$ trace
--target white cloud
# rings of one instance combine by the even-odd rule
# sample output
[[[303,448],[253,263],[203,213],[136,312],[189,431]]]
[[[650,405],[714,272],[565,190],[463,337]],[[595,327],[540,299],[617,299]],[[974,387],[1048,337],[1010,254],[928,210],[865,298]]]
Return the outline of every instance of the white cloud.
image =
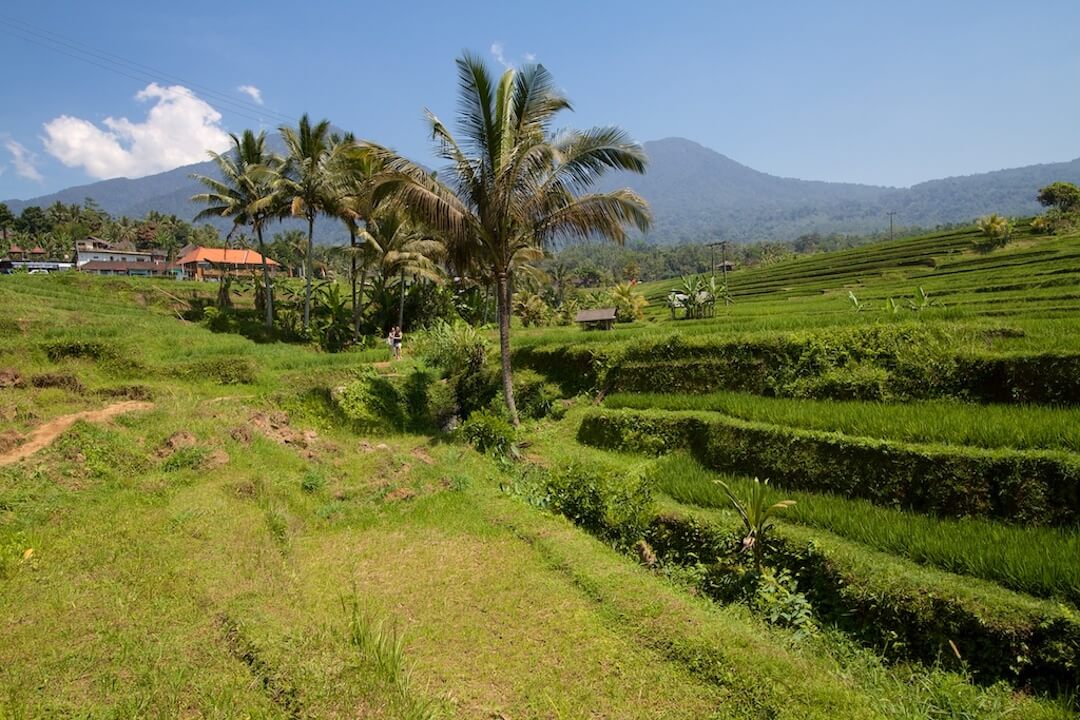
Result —
[[[506,68],[510,68],[510,63],[508,63],[504,55],[504,48],[501,42],[493,42],[490,48],[490,51],[497,61]]]
[[[134,96],[141,101],[155,101],[144,122],[133,122],[126,118],[106,117],[104,130],[88,120],[65,115],[56,118],[44,125],[46,135],[43,140],[47,152],[69,167],[81,167],[94,178],[138,177],[170,169],[206,159],[207,150],[223,150],[229,142],[228,134],[221,128],[221,113],[183,86],[162,86],[152,83]]]
[[[249,96],[253,101],[259,105],[263,105],[263,102],[261,90],[257,87],[253,85],[241,85],[236,88],[239,92]]]
[[[532,63],[536,62],[536,54],[529,52],[524,54],[524,60],[528,63]]]
[[[12,162],[17,174],[21,177],[38,182],[43,181],[43,176],[37,168],[37,156],[20,143],[10,138],[5,140],[4,144],[6,148],[11,154],[12,158]]]

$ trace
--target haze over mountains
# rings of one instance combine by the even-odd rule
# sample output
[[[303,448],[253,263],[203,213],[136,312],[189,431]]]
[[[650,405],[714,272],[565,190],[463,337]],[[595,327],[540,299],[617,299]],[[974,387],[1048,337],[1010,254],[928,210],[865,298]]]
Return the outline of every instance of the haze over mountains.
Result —
[[[606,179],[602,188],[629,186],[644,196],[652,205],[656,223],[646,239],[659,245],[725,239],[738,242],[758,240],[790,240],[806,233],[867,233],[889,229],[887,211],[894,211],[897,226],[933,227],[945,223],[965,222],[992,212],[1013,215],[1033,215],[1041,210],[1035,199],[1038,188],[1058,180],[1080,183],[1080,159],[935,180],[901,188],[783,178],[757,171],[692,141],[679,137],[643,143],[650,159],[647,175],[620,174]],[[90,197],[111,214],[141,217],[152,209],[189,220],[198,210],[188,199],[202,187],[190,178],[193,173],[214,174],[215,166],[208,161],[137,179],[112,179],[75,187],[24,201],[10,199],[7,203],[16,214],[29,205],[47,206],[55,202],[78,203]],[[338,242],[345,235],[339,223],[323,222],[316,228],[321,242]]]

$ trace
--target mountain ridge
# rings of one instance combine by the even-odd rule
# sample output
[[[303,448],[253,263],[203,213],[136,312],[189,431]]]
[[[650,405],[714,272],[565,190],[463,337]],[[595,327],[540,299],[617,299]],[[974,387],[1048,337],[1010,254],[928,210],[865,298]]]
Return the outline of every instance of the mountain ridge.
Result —
[[[907,188],[782,177],[757,170],[687,138],[669,137],[642,143],[650,160],[646,175],[618,173],[605,177],[598,188],[630,187],[649,200],[656,221],[645,239],[657,244],[712,240],[743,242],[758,240],[790,240],[804,233],[869,233],[888,229],[887,211],[895,211],[900,226],[925,227],[968,221],[991,212],[1013,215],[1031,215],[1041,210],[1035,198],[1038,188],[1057,180],[1080,182],[1080,159],[927,180]],[[138,178],[116,178],[75,186],[27,200],[6,201],[16,214],[29,205],[48,206],[58,201],[69,204],[82,202],[89,196],[111,214],[140,217],[153,210],[190,220],[198,210],[188,199],[202,187],[190,176],[194,174],[214,175],[215,165],[209,160]],[[317,223],[318,241],[339,242],[343,233],[338,223]],[[227,228],[227,221],[214,221],[220,228]]]

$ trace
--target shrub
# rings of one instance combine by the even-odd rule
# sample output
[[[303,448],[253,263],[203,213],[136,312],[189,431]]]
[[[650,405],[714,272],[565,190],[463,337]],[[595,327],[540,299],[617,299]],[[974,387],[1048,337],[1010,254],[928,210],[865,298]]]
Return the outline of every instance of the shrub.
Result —
[[[427,362],[441,369],[445,378],[472,371],[478,371],[484,364],[490,353],[490,343],[485,336],[472,326],[460,320],[452,323],[439,319],[428,329],[415,334],[413,340],[414,351]]]
[[[444,428],[455,412],[454,392],[448,383],[438,380],[432,372],[422,368],[415,368],[403,377],[382,375],[368,365],[359,371],[357,379],[334,392],[332,398],[345,417],[360,429],[385,429],[389,427],[398,431],[430,432]]]
[[[481,452],[504,456],[508,455],[511,451],[515,437],[514,429],[509,421],[497,413],[487,410],[480,410],[471,414],[468,420],[463,423],[460,430],[463,437]]]
[[[191,380],[209,380],[223,385],[244,384],[251,384],[257,382],[257,367],[253,359],[240,356],[225,356],[202,359],[177,367],[174,372],[180,377]]]
[[[475,411],[490,406],[500,392],[501,384],[501,376],[497,368],[486,365],[476,370],[463,372],[450,379],[458,410],[462,417],[467,418]]]
[[[514,374],[514,392],[517,409],[523,418],[537,419],[545,417],[553,412],[561,395],[557,386],[546,381],[541,375],[529,370],[521,370]]]
[[[1047,451],[991,450],[885,441],[743,421],[715,414],[653,411],[593,411],[584,417],[577,438],[589,445],[655,454],[663,450],[688,448],[703,465],[719,470],[766,475],[786,488],[835,493],[844,496],[865,498],[875,503],[946,516],[984,516],[1034,524],[1065,525],[1076,521],[1080,500],[1080,463],[1067,454]]]
[[[768,561],[780,587],[762,588],[758,579],[730,560],[737,534],[693,516],[668,513],[654,518],[648,537],[663,562],[692,563],[705,567],[700,584],[709,595],[722,602],[745,601],[783,623],[808,617],[809,606],[797,597],[804,594],[819,618],[836,626],[893,659],[922,661],[970,670],[982,683],[1005,679],[1017,685],[1059,691],[1077,687],[1080,676],[1080,619],[1065,608],[1000,589],[991,584],[917,566],[913,563],[796,528],[779,526],[778,541],[769,548]],[[958,646],[962,660],[956,658],[951,645]]]
[[[576,524],[603,538],[613,542],[624,550],[628,550],[647,533],[655,510],[650,487],[640,475],[626,473],[592,464],[572,462],[546,472],[543,485],[549,509],[562,514]]]
[[[60,340],[45,344],[43,348],[50,361],[55,362],[68,358],[86,358],[96,360],[111,357],[116,355],[115,349],[100,342],[77,340]]]

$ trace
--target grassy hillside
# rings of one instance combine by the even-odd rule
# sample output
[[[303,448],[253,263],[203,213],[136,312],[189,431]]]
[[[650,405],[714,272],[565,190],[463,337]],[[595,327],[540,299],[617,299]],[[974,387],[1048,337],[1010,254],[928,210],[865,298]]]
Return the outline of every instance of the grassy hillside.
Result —
[[[1026,239],[988,256],[967,255],[958,236],[934,240],[958,249],[934,268],[889,261],[890,246],[865,249],[874,270],[851,270],[856,254],[735,274],[736,305],[706,321],[655,320],[604,334],[557,328],[521,333],[517,361],[548,373],[568,388],[558,412],[524,426],[517,460],[478,453],[456,433],[441,433],[423,414],[382,421],[390,396],[354,391],[404,383],[433,406],[446,386],[415,358],[390,365],[383,350],[335,355],[215,333],[177,317],[175,284],[79,276],[13,276],[0,279],[0,459],[55,425],[59,433],[38,452],[0,466],[0,717],[773,718],[1072,718],[1080,644],[1076,575],[1063,559],[1076,542],[1074,525],[1053,523],[1044,498],[1067,494],[1075,455],[1071,396],[1035,408],[1004,401],[985,417],[965,397],[999,377],[1023,397],[1049,394],[1075,346],[1076,239]],[[788,568],[812,608],[813,632],[721,595],[736,518],[713,491],[719,461],[739,446],[746,462],[799,462],[799,512],[784,518],[771,563]],[[863,501],[822,489],[834,475],[811,461],[871,462],[883,448],[918,463],[930,444],[953,494],[922,497],[938,514],[905,507],[911,493],[887,484]],[[1026,454],[1052,454],[1062,480],[1041,494],[1038,474],[1001,493],[1028,513],[1014,518],[949,517],[955,497],[984,497],[983,460],[1028,462]],[[895,317],[846,307],[846,286],[881,299],[915,282],[940,295],[956,290],[947,306]],[[728,429],[667,458],[676,443],[660,421],[687,414]],[[69,415],[121,402],[149,403],[106,420],[60,424]],[[625,391],[608,402],[638,409],[593,408],[594,396],[573,400],[570,391],[606,388]],[[782,451],[827,435],[833,457]],[[778,445],[746,444],[731,428],[765,428]],[[830,404],[830,394],[851,386],[888,395]],[[637,389],[679,386],[667,411]],[[929,378],[933,393],[888,419]],[[919,408],[942,408],[938,422],[912,422]],[[1005,274],[1000,288],[983,293],[975,280]],[[739,471],[724,475],[740,493],[752,482]],[[615,419],[647,414],[649,421],[628,428]],[[1005,316],[992,311],[1028,302],[1034,306]],[[747,387],[717,387],[716,377],[735,378]],[[982,546],[991,541],[1007,549],[999,557]],[[754,406],[759,394],[786,395]],[[987,377],[963,381],[973,367]],[[919,350],[907,361],[897,348]]]

